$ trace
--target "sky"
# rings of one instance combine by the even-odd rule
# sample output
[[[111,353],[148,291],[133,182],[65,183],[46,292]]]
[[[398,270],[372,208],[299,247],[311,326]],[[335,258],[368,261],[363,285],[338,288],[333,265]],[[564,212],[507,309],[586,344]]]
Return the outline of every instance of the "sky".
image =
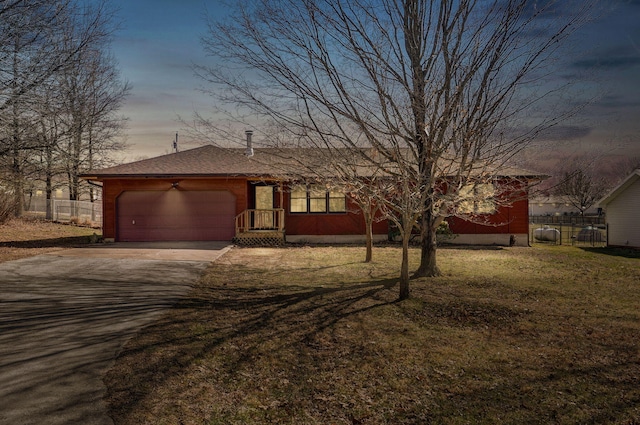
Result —
[[[126,132],[128,147],[124,160],[130,160],[161,155],[171,151],[176,132],[180,133],[178,146],[183,149],[199,146],[199,142],[189,138],[179,117],[188,122],[196,111],[207,117],[212,109],[212,99],[198,90],[204,83],[193,73],[192,64],[206,64],[206,58],[200,40],[207,30],[205,10],[212,16],[224,16],[225,10],[217,0],[111,0],[121,26],[114,36],[112,51],[120,67],[122,77],[131,84],[132,90],[121,113],[129,119]],[[592,77],[591,89],[598,96],[573,120],[550,131],[545,149],[561,148],[567,151],[593,151],[621,156],[640,156],[640,0],[603,0],[604,11],[580,31],[572,42],[577,54],[567,62],[564,77],[568,80],[586,70]]]

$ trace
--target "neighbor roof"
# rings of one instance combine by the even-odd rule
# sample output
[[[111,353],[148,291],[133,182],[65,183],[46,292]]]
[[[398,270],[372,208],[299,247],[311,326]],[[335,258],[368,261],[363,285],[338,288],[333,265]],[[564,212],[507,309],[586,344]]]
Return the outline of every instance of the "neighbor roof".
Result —
[[[600,206],[604,207],[616,198],[619,194],[623,192],[630,186],[636,182],[640,177],[640,169],[636,169],[621,183],[607,194],[599,203]]]

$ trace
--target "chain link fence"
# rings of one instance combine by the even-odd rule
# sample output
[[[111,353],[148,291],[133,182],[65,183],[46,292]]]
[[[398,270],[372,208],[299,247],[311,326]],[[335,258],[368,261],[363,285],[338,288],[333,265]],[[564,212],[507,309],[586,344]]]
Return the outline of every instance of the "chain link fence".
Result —
[[[531,224],[541,224],[556,225],[560,224],[567,225],[585,226],[590,225],[605,225],[605,217],[603,214],[599,215],[583,215],[585,216],[569,214],[567,215],[530,215],[529,220]]]
[[[529,226],[530,230],[530,243],[537,244],[572,245],[579,246],[602,247],[607,245],[607,230],[605,224],[539,223],[535,223],[531,222]]]

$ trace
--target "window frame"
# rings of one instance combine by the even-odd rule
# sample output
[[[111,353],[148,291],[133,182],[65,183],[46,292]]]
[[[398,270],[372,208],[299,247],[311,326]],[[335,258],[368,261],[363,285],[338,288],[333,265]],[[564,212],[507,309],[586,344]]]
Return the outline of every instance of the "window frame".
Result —
[[[457,209],[460,214],[471,215],[491,215],[497,213],[497,205],[495,200],[496,190],[496,185],[494,181],[490,183],[474,183],[468,184],[462,187],[459,192],[463,195],[472,191],[471,199],[463,200],[459,203]],[[478,200],[485,188],[492,188],[486,192],[492,194],[483,200]]]
[[[289,207],[289,213],[297,215],[300,214],[309,214],[322,215],[347,214],[347,206],[346,193],[336,190],[327,189],[321,185],[317,184],[298,184],[290,186]],[[303,199],[306,199],[304,211],[294,211],[293,205]],[[335,204],[330,201],[342,199],[343,209],[336,210]],[[305,188],[305,198],[298,196],[294,197],[294,193],[300,193],[303,191],[298,188]],[[324,205],[324,209],[320,210],[319,204]],[[321,192],[323,196],[318,196]],[[341,194],[338,196],[335,194]]]
[[[307,186],[298,184],[300,185],[291,186],[289,194],[289,212],[293,214],[305,214],[309,213],[308,193]],[[300,203],[304,206],[304,210],[294,211],[293,209],[294,201],[305,201]],[[294,197],[294,193],[303,193],[305,196],[298,196]],[[298,189],[300,188],[304,188],[304,190]]]

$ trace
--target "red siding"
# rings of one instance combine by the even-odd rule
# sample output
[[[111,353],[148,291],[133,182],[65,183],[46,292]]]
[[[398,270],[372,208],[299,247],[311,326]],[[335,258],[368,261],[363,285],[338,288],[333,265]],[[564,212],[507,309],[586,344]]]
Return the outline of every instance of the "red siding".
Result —
[[[524,234],[528,233],[528,202],[525,200],[514,202],[513,207],[502,207],[494,214],[487,216],[479,217],[477,221],[467,221],[457,217],[450,217],[446,219],[453,234]]]
[[[286,214],[285,221],[286,233],[289,235],[365,235],[365,224],[363,215],[355,203],[348,201],[347,208],[348,212],[344,213],[289,213],[289,198],[288,193],[284,193],[284,198]],[[388,234],[388,225],[386,221],[373,222],[373,234]]]
[[[501,203],[506,204],[505,200],[514,199],[506,205],[501,205],[494,214],[478,217],[478,220],[468,221],[455,217],[446,218],[451,230],[454,234],[528,234],[528,228],[529,212],[527,195],[523,188],[523,184],[509,185],[503,181],[505,192],[502,196],[503,199]]]
[[[116,201],[118,196],[125,191],[169,191],[173,183],[178,182],[180,189],[190,191],[206,191],[227,190],[233,194],[236,200],[235,213],[238,214],[250,207],[248,202],[252,192],[251,187],[246,178],[221,178],[157,178],[103,179],[103,233],[105,238],[116,238]],[[285,219],[286,233],[290,235],[362,235],[366,232],[363,216],[355,204],[349,203],[347,213],[318,214],[289,214],[289,194],[277,192],[275,196],[275,207],[284,207],[286,212]],[[525,195],[518,200],[513,202],[511,207],[500,207],[497,213],[486,217],[487,221],[490,225],[470,222],[452,217],[447,219],[454,234],[517,234],[528,233],[528,202]],[[388,234],[388,221],[374,222],[374,234]],[[511,192],[523,190],[521,185],[508,188]]]

